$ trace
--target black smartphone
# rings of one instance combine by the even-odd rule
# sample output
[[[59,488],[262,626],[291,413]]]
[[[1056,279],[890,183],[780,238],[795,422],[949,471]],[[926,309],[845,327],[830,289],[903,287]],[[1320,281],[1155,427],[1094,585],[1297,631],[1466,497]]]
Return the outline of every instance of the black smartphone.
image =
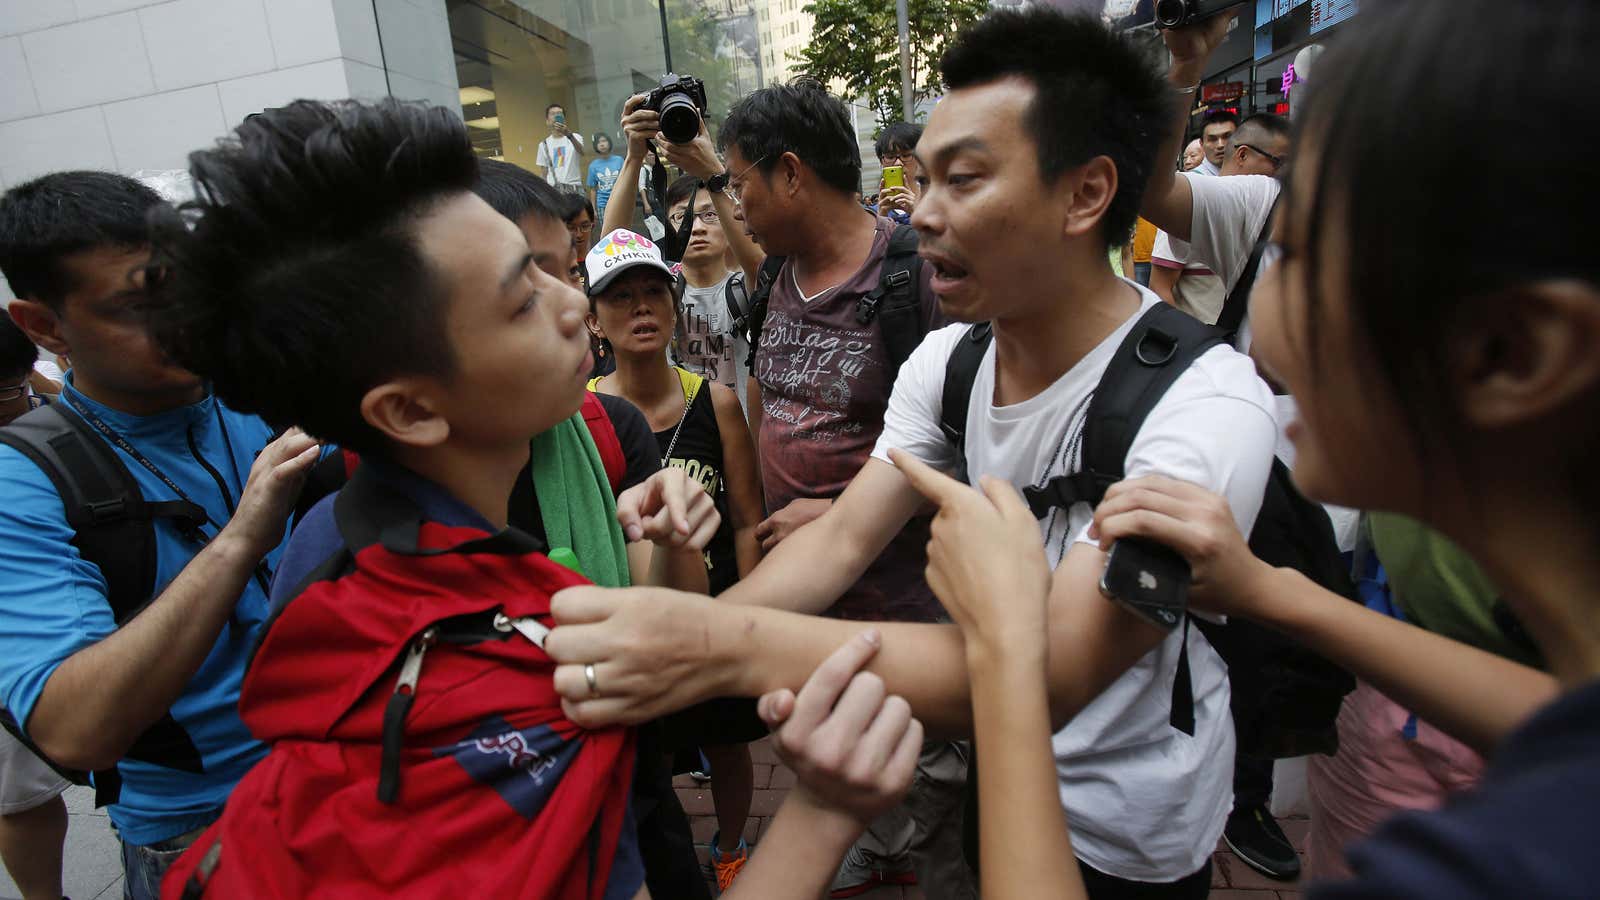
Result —
[[[1155,625],[1170,631],[1180,623],[1187,607],[1188,593],[1192,575],[1189,564],[1181,555],[1161,544],[1141,539],[1126,538],[1117,541],[1111,549],[1099,586],[1102,594]]]

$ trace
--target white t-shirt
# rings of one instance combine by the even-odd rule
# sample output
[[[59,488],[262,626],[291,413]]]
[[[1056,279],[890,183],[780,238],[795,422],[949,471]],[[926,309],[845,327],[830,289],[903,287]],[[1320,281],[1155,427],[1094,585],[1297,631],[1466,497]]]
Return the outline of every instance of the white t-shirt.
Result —
[[[1187,735],[1170,726],[1171,696],[1185,631],[1181,626],[1113,683],[1053,738],[1061,801],[1072,827],[1075,854],[1096,869],[1127,880],[1172,881],[1197,871],[1213,851],[1231,807],[1234,739],[1225,666],[1197,629],[1189,628],[1187,649],[1195,704],[1195,735]],[[1271,395],[1249,359],[1225,345],[1208,351],[1177,379],[1149,415],[1132,444],[1124,469],[1129,477],[1156,474],[1192,481],[1225,496],[1245,534],[1252,527],[1264,493],[1276,435]],[[1088,402],[1114,352],[1137,320],[1133,317],[1039,395],[1008,407],[994,408],[995,349],[991,345],[978,370],[967,416],[967,459],[972,479],[991,474],[1022,489],[1077,470],[1080,461],[1068,450],[1083,424]],[[901,368],[873,456],[886,460],[889,448],[900,448],[947,472],[957,463],[956,452],[940,430],[944,375],[951,349],[970,326],[957,324],[932,332]],[[1077,504],[1067,513],[1054,510],[1039,522],[1051,566],[1059,565],[1074,542],[1083,542],[1093,514],[1087,504]],[[1124,280],[1142,295],[1141,313],[1162,300],[1153,293]]]
[[[1173,287],[1175,305],[1207,324],[1215,324],[1225,304],[1227,293],[1220,279],[1204,263],[1194,260],[1189,245],[1162,230],[1158,232],[1152,251],[1152,264],[1163,268],[1183,270]]]
[[[734,273],[730,274],[712,286],[700,287],[685,284],[682,300],[682,315],[675,338],[672,356],[677,363],[690,371],[734,389],[743,405],[745,401],[746,361],[749,350],[746,338],[732,335],[733,327],[732,315],[726,301],[726,285]]]
[[[58,384],[64,384],[64,374],[54,361],[48,360],[41,356],[34,364],[34,370],[45,377],[50,379]]]
[[[1263,175],[1239,175],[1213,178],[1183,173],[1189,182],[1193,199],[1190,247],[1191,259],[1208,265],[1222,280],[1226,292],[1231,290],[1242,274],[1255,244],[1278,196],[1281,186],[1277,179]],[[1240,330],[1237,345],[1247,350],[1251,342],[1247,317]]]
[[[580,151],[583,145],[582,137],[574,132],[569,138],[547,137],[540,143],[536,158],[536,165],[543,167],[546,173],[546,179],[549,183],[583,188],[584,180],[579,163]]]

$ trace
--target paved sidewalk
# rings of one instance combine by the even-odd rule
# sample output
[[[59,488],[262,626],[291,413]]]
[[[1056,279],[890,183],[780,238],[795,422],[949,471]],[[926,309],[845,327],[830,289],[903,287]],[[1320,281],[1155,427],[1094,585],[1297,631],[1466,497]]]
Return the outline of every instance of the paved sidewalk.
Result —
[[[66,794],[70,820],[64,871],[66,894],[74,900],[116,900],[121,897],[122,883],[118,845],[104,812],[94,810],[92,789],[73,787]],[[743,835],[752,846],[758,842],[795,780],[793,774],[780,763],[765,739],[751,746],[756,775],[752,814]],[[1212,900],[1299,900],[1298,885],[1273,881],[1252,870],[1220,844],[1215,859]],[[701,864],[706,863],[709,842],[716,828],[710,786],[700,786],[687,776],[679,776],[674,782],[689,818]],[[863,900],[922,900],[924,894],[917,888],[886,887],[862,896]],[[1282,822],[1285,831],[1303,855],[1308,823],[1305,819],[1289,819]],[[19,893],[10,878],[0,868],[0,900],[19,900]]]

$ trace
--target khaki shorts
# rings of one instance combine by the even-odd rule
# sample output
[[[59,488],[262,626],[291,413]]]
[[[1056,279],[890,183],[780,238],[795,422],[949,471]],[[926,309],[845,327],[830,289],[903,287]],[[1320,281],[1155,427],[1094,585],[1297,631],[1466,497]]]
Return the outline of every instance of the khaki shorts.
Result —
[[[0,729],[0,815],[12,815],[36,808],[60,795],[71,784],[52,769],[8,731]]]

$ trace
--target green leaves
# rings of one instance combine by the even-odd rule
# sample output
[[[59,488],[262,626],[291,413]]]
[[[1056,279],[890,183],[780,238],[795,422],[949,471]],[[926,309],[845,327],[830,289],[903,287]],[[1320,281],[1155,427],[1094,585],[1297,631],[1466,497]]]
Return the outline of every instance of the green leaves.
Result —
[[[880,128],[902,119],[901,85],[895,0],[814,0],[803,8],[814,16],[815,24],[811,44],[794,57],[805,72],[828,84],[842,84],[848,97],[864,99],[875,112]],[[955,34],[982,16],[988,9],[987,0],[908,0],[908,13],[913,105],[939,92],[938,57]]]

